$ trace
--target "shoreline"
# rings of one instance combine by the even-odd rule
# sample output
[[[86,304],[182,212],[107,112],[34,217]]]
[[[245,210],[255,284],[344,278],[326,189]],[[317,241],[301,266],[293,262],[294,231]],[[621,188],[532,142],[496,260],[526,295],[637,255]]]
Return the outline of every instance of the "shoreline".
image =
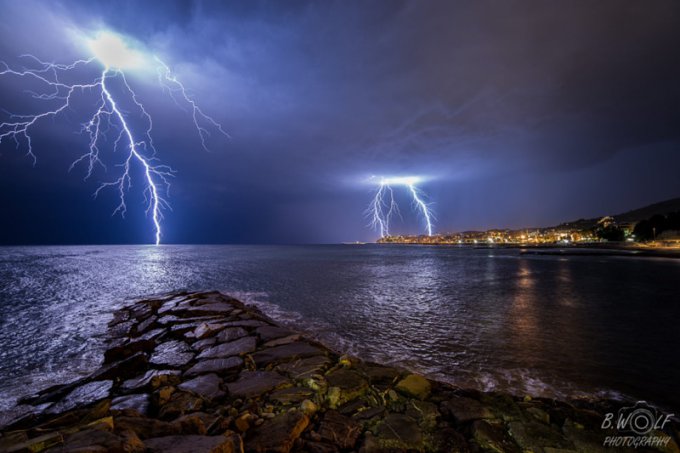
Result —
[[[258,309],[216,292],[180,293],[134,302],[115,312],[109,327],[109,338],[103,366],[89,376],[65,385],[54,386],[25,399],[11,412],[0,415],[0,452],[35,451],[71,452],[80,451],[254,452],[421,451],[619,451],[602,445],[606,437],[620,435],[616,431],[600,429],[606,413],[616,413],[625,403],[608,400],[583,400],[561,401],[545,398],[520,397],[500,392],[483,392],[455,387],[397,368],[364,361],[340,354],[300,333],[281,327]],[[646,451],[679,451],[680,424],[673,420],[662,434],[670,439],[666,449]]]
[[[572,256],[617,256],[680,259],[680,247],[647,247],[637,244],[633,245],[600,243],[586,244],[476,244],[470,244],[411,242],[376,242],[377,245],[385,245],[447,247],[465,249],[494,250],[520,250],[521,255],[549,255]]]

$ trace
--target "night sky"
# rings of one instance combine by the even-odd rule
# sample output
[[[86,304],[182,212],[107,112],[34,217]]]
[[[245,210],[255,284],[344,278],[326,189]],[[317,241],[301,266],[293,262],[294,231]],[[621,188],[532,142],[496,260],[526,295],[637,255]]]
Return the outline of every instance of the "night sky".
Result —
[[[365,181],[369,176],[418,175],[429,178],[422,186],[437,215],[436,232],[503,227],[546,226],[584,217],[614,214],[680,195],[680,1],[454,1],[192,2],[0,1],[0,59],[14,67],[28,63],[18,57],[29,52],[44,60],[63,63],[91,56],[75,36],[107,29],[133,39],[147,51],[163,57],[204,110],[221,123],[231,138],[213,134],[204,152],[188,111],[177,106],[159,87],[153,74],[128,72],[128,78],[154,119],[154,138],[160,160],[177,170],[169,198],[173,211],[164,213],[164,243],[281,243],[332,242],[377,239],[364,214],[375,187]],[[141,180],[133,181],[126,218],[111,215],[118,201],[112,191],[91,197],[101,182],[111,180],[122,155],[106,151],[109,172],[99,170],[84,182],[85,167],[68,168],[87,148],[88,137],[78,133],[85,117],[76,107],[54,120],[41,121],[32,131],[36,165],[10,140],[0,144],[0,244],[149,243],[154,235],[141,198]],[[0,77],[0,119],[7,120],[7,112],[32,113],[41,109],[20,79]],[[423,227],[403,196],[402,219],[393,224],[394,233],[421,233]]]

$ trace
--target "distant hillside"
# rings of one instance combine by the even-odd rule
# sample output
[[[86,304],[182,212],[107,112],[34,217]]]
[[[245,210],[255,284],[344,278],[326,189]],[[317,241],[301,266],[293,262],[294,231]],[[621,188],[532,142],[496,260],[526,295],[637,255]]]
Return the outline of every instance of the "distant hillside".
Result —
[[[649,218],[655,215],[660,214],[664,215],[673,212],[680,211],[680,198],[676,198],[653,204],[613,216],[616,222],[628,223],[633,222],[638,222]],[[574,221],[564,223],[558,226],[571,228],[586,229],[594,227],[601,217],[588,219],[581,219]]]
[[[668,214],[668,213],[680,211],[680,198],[676,198],[661,202],[613,216],[617,222],[635,222],[650,218],[651,217],[658,214]]]

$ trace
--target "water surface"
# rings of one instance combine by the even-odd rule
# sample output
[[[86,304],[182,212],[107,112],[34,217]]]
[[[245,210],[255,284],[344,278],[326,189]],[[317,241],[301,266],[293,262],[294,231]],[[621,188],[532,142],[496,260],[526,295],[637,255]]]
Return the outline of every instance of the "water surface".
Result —
[[[52,384],[66,381],[97,368],[102,350],[101,339],[113,310],[131,299],[150,294],[179,290],[217,289],[257,304],[283,323],[314,332],[333,347],[368,359],[397,364],[461,386],[562,397],[596,395],[645,399],[667,408],[680,408],[680,369],[677,365],[677,351],[680,341],[679,260],[600,257],[521,256],[517,250],[385,245],[337,246],[128,246],[0,247],[0,409],[10,406],[15,398]]]

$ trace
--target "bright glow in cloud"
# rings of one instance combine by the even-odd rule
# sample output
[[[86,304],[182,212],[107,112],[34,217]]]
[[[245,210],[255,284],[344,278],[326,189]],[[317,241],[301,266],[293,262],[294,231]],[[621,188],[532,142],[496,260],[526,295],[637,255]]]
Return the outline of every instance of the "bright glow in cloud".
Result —
[[[90,39],[87,43],[89,48],[97,59],[108,68],[117,69],[127,69],[137,67],[144,64],[144,57],[142,53],[132,48],[124,41],[122,37],[114,33],[107,31],[103,31],[98,33],[94,39]]]
[[[423,182],[423,178],[418,176],[404,176],[402,177],[395,177],[383,178],[379,181],[381,185],[395,186],[399,185],[406,186],[411,186],[416,185]]]

